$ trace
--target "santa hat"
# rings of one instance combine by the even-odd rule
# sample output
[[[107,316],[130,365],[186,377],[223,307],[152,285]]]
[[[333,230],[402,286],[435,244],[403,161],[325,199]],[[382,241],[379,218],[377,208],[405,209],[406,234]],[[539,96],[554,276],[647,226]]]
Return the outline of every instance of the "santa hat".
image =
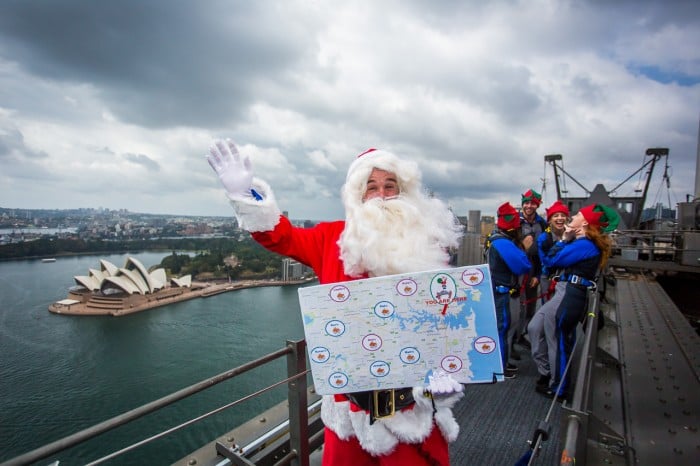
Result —
[[[522,194],[522,197],[521,204],[523,204],[528,201],[532,202],[532,203],[536,204],[537,207],[539,207],[542,201],[542,199],[541,195],[532,189],[529,189],[529,190]]]
[[[500,206],[497,211],[497,224],[498,228],[502,231],[506,231],[515,229],[520,227],[520,217],[517,211],[509,202],[506,202]]]
[[[348,169],[345,184],[342,189],[342,194],[345,205],[361,203],[366,189],[368,179],[373,169],[375,168],[391,172],[396,175],[399,188],[399,193],[403,196],[410,196],[419,192],[421,188],[421,174],[417,164],[411,161],[401,159],[391,152],[371,148],[357,156]]]
[[[609,232],[615,230],[619,223],[620,219],[619,214],[613,209],[607,206],[600,204],[591,204],[580,209],[579,211],[583,216],[590,226],[596,227],[604,232]]]
[[[557,199],[550,207],[545,209],[548,222],[555,213],[562,213],[568,217],[570,216],[570,212],[567,206]]]

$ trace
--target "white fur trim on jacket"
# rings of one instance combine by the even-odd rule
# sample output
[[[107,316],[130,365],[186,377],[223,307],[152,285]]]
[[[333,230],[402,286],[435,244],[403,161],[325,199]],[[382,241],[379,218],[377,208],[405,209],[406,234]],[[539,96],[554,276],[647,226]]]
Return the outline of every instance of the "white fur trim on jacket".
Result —
[[[435,412],[430,398],[423,396],[423,387],[413,387],[413,393],[416,403],[413,408],[400,411],[389,417],[377,420],[371,426],[369,422],[369,414],[363,411],[351,412],[349,401],[335,402],[334,397],[327,395],[323,397],[321,415],[325,426],[332,430],[341,440],[347,440],[355,436],[364,450],[374,456],[389,454],[399,442],[416,444],[424,441],[429,435],[433,427],[433,417],[444,438],[450,443],[457,438],[459,431],[459,426],[453,416],[451,408],[464,394],[458,393],[436,398]]]
[[[232,196],[227,194],[240,228],[250,232],[260,232],[273,230],[278,223],[281,212],[276,202],[273,191],[265,181],[254,177],[252,180],[251,186],[256,192],[262,196],[263,200],[257,200],[252,196]]]

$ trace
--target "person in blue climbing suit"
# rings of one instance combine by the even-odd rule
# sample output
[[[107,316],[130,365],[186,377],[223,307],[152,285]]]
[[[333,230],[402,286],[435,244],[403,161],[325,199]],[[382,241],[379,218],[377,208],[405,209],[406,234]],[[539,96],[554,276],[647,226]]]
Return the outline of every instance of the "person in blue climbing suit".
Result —
[[[518,325],[514,335],[514,342],[528,347],[531,342],[525,339],[528,324],[535,312],[542,294],[540,280],[542,272],[542,268],[536,241],[540,234],[547,229],[547,221],[538,214],[537,210],[542,202],[542,196],[532,189],[528,189],[521,197],[520,228],[522,241],[532,237],[525,247],[526,253],[531,263],[531,269],[521,277],[521,305],[519,313]]]
[[[531,346],[531,354],[537,368],[539,375],[536,385],[537,392],[545,394],[553,393],[550,387],[552,381],[551,372],[556,366],[557,341],[556,322],[555,316],[565,292],[567,282],[558,282],[554,278],[559,276],[559,271],[543,266],[541,280],[545,302],[535,313],[527,326],[527,333]],[[555,242],[562,240],[566,226],[570,219],[569,208],[558,199],[545,211],[549,225],[546,230],[537,237],[538,250],[542,258],[545,251],[549,251]]]
[[[616,228],[621,219],[615,210],[601,204],[591,204],[580,209],[566,226],[562,240],[553,244],[549,250],[543,250],[543,264],[550,269],[560,269],[559,281],[566,283],[564,295],[555,315],[557,344],[556,367],[552,375],[553,381],[548,389],[537,391],[548,397],[562,399],[568,398],[569,372],[564,373],[575,343],[577,325],[585,319],[587,304],[587,290],[596,286],[596,281],[599,271],[603,269],[611,253],[612,243],[608,233]]]
[[[518,299],[518,276],[527,272],[532,268],[525,252],[520,246],[521,242],[520,231],[520,219],[518,211],[507,201],[497,209],[497,229],[487,239],[486,245],[487,251],[485,257],[489,265],[492,281],[501,354],[505,378],[514,378],[518,367],[509,363],[509,352],[513,317],[518,315],[519,308]]]

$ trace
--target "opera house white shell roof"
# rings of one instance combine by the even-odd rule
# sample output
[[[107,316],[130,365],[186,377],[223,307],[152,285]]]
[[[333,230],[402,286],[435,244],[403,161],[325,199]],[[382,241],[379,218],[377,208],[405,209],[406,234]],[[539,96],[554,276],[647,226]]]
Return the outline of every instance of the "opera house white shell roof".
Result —
[[[132,257],[128,257],[124,266],[120,269],[105,259],[100,260],[100,270],[90,268],[88,276],[75,276],[74,280],[80,286],[92,291],[104,291],[110,289],[115,289],[130,294],[146,294],[153,293],[165,287],[167,282],[166,274],[164,268],[159,268],[149,273],[140,261]],[[191,287],[191,275],[182,277],[171,279],[171,285],[179,287]]]

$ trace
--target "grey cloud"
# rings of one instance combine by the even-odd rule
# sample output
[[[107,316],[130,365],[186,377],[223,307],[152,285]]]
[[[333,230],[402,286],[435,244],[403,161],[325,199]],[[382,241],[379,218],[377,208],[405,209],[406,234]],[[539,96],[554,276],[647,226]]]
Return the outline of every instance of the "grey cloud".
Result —
[[[354,155],[371,146],[390,149],[421,164],[426,187],[458,206],[483,205],[494,211],[498,200],[516,202],[523,187],[540,187],[544,153],[563,153],[567,169],[591,189],[598,181],[610,188],[637,167],[646,146],[671,145],[671,164],[682,162],[675,174],[689,180],[688,158],[697,146],[697,88],[652,83],[624,72],[643,58],[667,70],[671,59],[642,54],[632,43],[671,24],[692,29],[697,21],[695,2],[540,2],[534,7],[518,1],[375,2],[328,7],[323,2],[255,1],[125,1],[121,2],[8,0],[0,3],[0,118],[54,158],[73,157],[69,163],[28,163],[45,160],[46,153],[29,151],[19,133],[0,133],[0,170],[7,179],[4,161],[21,156],[23,164],[13,164],[11,170],[38,173],[68,167],[82,167],[83,181],[66,174],[46,173],[47,179],[65,176],[55,198],[70,196],[70,189],[93,193],[96,182],[118,192],[126,182],[137,207],[161,213],[167,196],[175,209],[231,211],[217,180],[202,157],[211,137],[231,137],[266,154],[283,154],[256,165],[285,207],[315,219],[326,218],[341,207],[338,193]],[[310,163],[308,154],[320,150],[338,171]],[[693,71],[696,52],[680,49],[677,55]],[[125,165],[131,179],[117,180],[110,174]]]
[[[9,164],[10,158],[15,163],[19,163],[37,161],[48,158],[48,154],[42,151],[36,151],[26,146],[23,134],[15,128],[0,128],[0,159],[5,159]]]
[[[570,80],[568,88],[571,92],[582,100],[590,105],[594,105],[602,100],[604,93],[599,84],[598,84],[589,76],[577,75]]]
[[[142,154],[135,154],[127,153],[123,155],[124,159],[132,163],[145,167],[148,171],[155,172],[160,171],[160,166],[158,163],[147,156]]]
[[[255,76],[269,76],[275,80],[294,62],[307,46],[303,30],[283,16],[274,14],[275,9],[266,9],[267,2],[184,2],[127,0],[118,2],[52,1],[30,1],[4,2],[0,10],[0,34],[6,45],[0,49],[6,58],[18,62],[29,71],[46,78],[75,82],[90,82],[95,84],[116,114],[123,120],[146,126],[173,126],[180,125],[207,126],[235,118],[255,96]]]

